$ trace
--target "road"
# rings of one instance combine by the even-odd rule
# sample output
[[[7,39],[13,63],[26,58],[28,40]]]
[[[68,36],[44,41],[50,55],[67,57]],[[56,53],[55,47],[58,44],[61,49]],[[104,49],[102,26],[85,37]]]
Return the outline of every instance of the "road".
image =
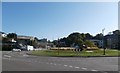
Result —
[[[2,57],[2,65],[3,63],[2,67],[3,71],[96,71],[94,72],[99,71],[103,72],[106,71],[118,71],[118,57],[87,57],[89,58],[85,57],[48,57],[38,56],[26,55],[27,51],[18,52],[6,51],[8,52],[3,52]]]

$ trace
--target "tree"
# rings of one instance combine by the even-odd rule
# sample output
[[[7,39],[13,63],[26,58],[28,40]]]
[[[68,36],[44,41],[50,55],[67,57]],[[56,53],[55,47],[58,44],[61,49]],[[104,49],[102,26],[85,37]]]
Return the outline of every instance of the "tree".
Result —
[[[2,43],[5,43],[9,41],[7,37],[2,37]]]
[[[62,37],[59,41],[59,46],[64,47],[68,46],[66,45],[67,41],[67,38],[65,36],[63,39]]]
[[[14,47],[15,49],[15,43],[8,40],[10,39],[6,37],[2,37],[2,50],[5,51],[11,51]]]
[[[15,33],[9,33],[8,35],[7,33],[7,38],[8,38],[12,39],[17,40],[17,34]]]
[[[58,40],[53,40],[52,43],[57,46],[58,42]]]
[[[94,37],[88,33],[86,34],[77,32],[73,32],[75,33],[70,33],[72,34],[68,35],[68,37],[61,38],[59,41],[59,46],[66,47],[74,46],[79,45],[80,47],[84,45],[86,39],[87,40],[92,39]],[[58,40],[55,40],[53,42],[56,46],[58,42]]]
[[[33,38],[37,41],[39,40],[37,37]]]
[[[96,45],[91,41],[87,40],[83,43],[88,47],[95,47]]]
[[[113,31],[105,36],[104,39],[104,47],[106,48],[119,49],[120,49],[120,44],[119,46],[120,42],[120,30],[117,30]]]
[[[113,31],[113,34],[116,35],[120,35],[120,30],[117,30]]]
[[[83,32],[81,35],[83,40],[85,40],[86,36]]]
[[[38,42],[38,38],[36,37],[35,36],[34,40],[30,40],[30,44],[28,45],[34,46],[36,49]]]
[[[94,37],[88,33],[85,34],[85,39],[88,40],[92,39]]]
[[[118,50],[120,50],[120,44],[119,46],[120,42],[120,34],[118,37],[118,45],[117,43],[118,47]]]
[[[82,45],[83,44],[83,40],[85,36],[84,35],[84,34],[81,35],[80,33],[76,32],[71,34],[67,37],[67,45],[70,46],[74,43],[76,44],[74,45]]]
[[[98,33],[95,37],[94,35],[94,39],[101,40],[103,39],[103,34],[101,32],[99,35]]]
[[[119,51],[120,49],[120,44],[119,46],[120,42],[120,30],[115,30],[114,32],[113,30],[113,35],[118,37],[116,37],[117,39],[115,45],[115,49],[116,47]]]

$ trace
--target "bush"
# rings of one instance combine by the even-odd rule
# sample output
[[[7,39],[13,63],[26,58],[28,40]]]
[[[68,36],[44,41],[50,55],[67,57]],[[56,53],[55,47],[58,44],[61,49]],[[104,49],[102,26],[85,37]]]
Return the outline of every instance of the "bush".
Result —
[[[14,47],[14,45],[3,45],[2,47],[2,51],[11,51]]]

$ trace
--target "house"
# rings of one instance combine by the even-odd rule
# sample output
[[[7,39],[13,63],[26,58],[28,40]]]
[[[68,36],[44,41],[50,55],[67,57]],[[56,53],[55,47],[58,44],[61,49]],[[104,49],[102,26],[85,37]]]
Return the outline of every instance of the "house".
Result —
[[[55,43],[52,43],[48,42],[47,45],[47,49],[50,49],[56,47],[54,44]]]
[[[47,39],[45,38],[38,40],[38,44],[37,42],[38,48],[47,48]]]
[[[8,35],[6,33],[2,32],[0,32],[0,36],[2,37],[6,37]]]
[[[30,36],[17,36],[17,42],[20,44],[26,45],[30,45],[32,40],[34,40],[34,37]]]
[[[45,38],[38,40],[37,44],[37,48],[38,48],[42,49],[40,48],[45,49],[49,49],[53,47],[55,47],[55,45],[53,43],[49,42],[48,42],[46,38]]]
[[[97,47],[102,48],[103,46],[103,40],[100,40],[92,39],[89,41],[92,41]]]
[[[27,50],[27,45],[33,46],[32,45],[32,41],[34,41],[34,37],[30,36],[24,36],[18,35],[17,38],[17,47],[18,45],[21,49],[26,50]]]
[[[118,36],[113,34],[109,35],[107,35],[105,36],[106,40],[106,48],[114,48],[112,49],[118,48]]]

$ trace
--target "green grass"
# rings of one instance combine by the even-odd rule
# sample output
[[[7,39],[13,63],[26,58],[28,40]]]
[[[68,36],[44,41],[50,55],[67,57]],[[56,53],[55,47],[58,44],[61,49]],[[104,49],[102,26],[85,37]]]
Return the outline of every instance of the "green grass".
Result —
[[[69,50],[58,50],[60,51],[56,50],[44,50],[40,51],[33,51],[30,53],[31,55],[44,56],[85,56],[83,57],[92,56],[118,56],[119,55],[120,57],[119,53],[120,55],[120,51],[116,50],[117,51],[113,50],[108,50],[104,51],[107,53],[104,55],[103,54],[103,50],[93,50],[93,52],[86,52],[86,50],[85,50],[81,52],[69,51],[71,50],[67,51]]]
[[[0,44],[0,51],[2,51],[2,46]]]

